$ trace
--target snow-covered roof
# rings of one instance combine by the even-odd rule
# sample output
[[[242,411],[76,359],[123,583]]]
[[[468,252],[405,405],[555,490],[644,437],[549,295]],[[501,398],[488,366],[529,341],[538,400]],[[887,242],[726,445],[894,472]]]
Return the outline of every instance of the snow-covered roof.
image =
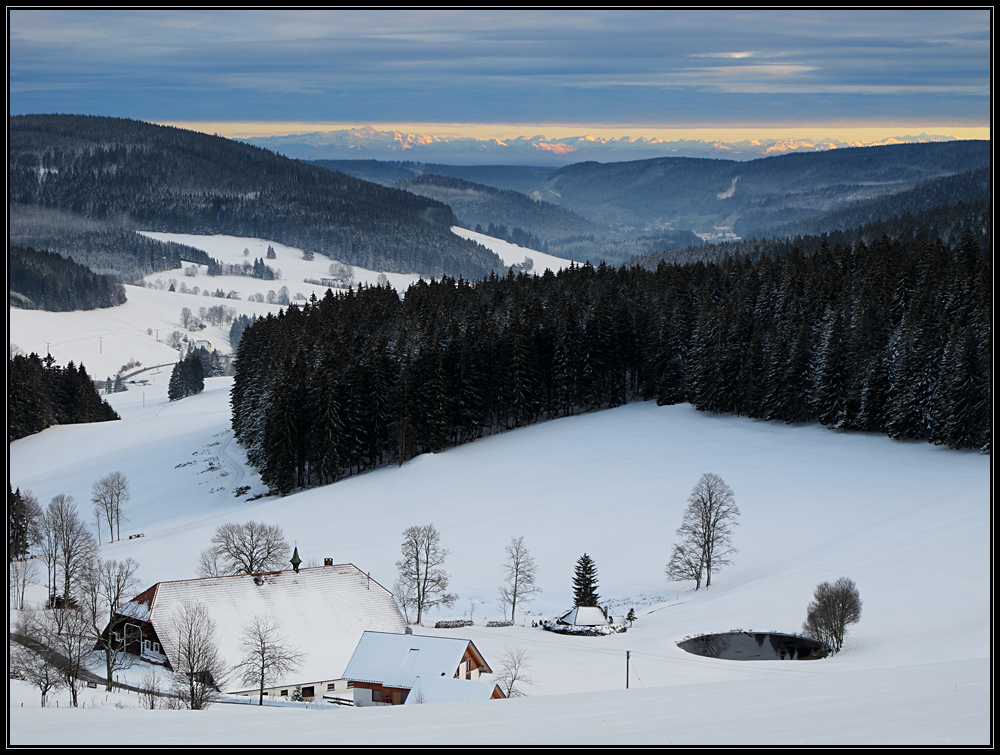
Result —
[[[498,688],[495,683],[479,682],[471,682],[459,679],[440,677],[418,677],[403,703],[407,705],[415,704],[445,702],[454,702],[492,699]]]
[[[609,621],[603,610],[599,607],[593,606],[577,606],[557,620],[561,623],[577,626],[596,626],[607,625]]]
[[[299,669],[274,686],[339,678],[365,630],[402,632],[406,625],[391,593],[352,564],[345,564],[266,573],[257,577],[249,575],[162,582],[145,591],[122,608],[122,613],[142,619],[144,610],[155,629],[168,660],[176,653],[175,633],[170,628],[184,603],[203,604],[217,627],[220,650],[228,665],[235,665],[240,659],[240,645],[244,628],[254,616],[268,616],[280,622],[279,633],[305,657]]]
[[[417,677],[454,679],[467,650],[473,651],[473,655],[483,658],[470,640],[464,639],[366,631],[361,638],[344,673],[344,678],[350,681],[376,683],[384,686],[411,689]],[[483,660],[483,671],[490,671]]]

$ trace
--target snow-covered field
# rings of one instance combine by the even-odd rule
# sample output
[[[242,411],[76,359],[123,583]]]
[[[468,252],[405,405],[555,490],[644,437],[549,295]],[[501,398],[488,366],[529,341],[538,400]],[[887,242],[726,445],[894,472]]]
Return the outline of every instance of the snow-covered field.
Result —
[[[451,230],[458,235],[477,242],[494,251],[507,266],[523,263],[526,259],[530,259],[533,264],[531,272],[540,276],[547,269],[557,272],[569,266],[573,261],[519,246],[515,244],[456,226]]]
[[[459,603],[425,619],[473,617],[476,626],[460,630],[414,630],[471,638],[489,661],[517,645],[530,651],[533,685],[524,699],[370,709],[294,709],[217,705],[204,712],[135,710],[135,696],[85,689],[82,710],[38,707],[38,690],[10,682],[8,734],[11,745],[467,744],[478,745],[802,744],[967,745],[991,743],[991,458],[871,435],[836,433],[817,426],[792,427],[645,403],[543,423],[283,498],[246,499],[264,489],[229,430],[229,378],[208,379],[205,392],[170,404],[165,397],[169,368],[146,374],[148,386],[109,397],[122,421],[52,428],[9,445],[10,484],[33,491],[44,506],[56,493],[70,494],[88,516],[91,484],[116,469],[132,481],[126,532],[145,536],[102,546],[103,558],[136,558],[143,584],[195,576],[197,560],[219,523],[253,519],[279,523],[306,563],[351,562],[391,586],[404,528],[433,522],[450,552],[445,564]],[[855,580],[865,606],[840,655],[814,662],[731,662],[686,655],[674,643],[691,634],[736,629],[798,631],[816,584],[843,576]],[[741,513],[734,563],[714,577],[710,591],[665,581],[663,572],[689,493],[703,472],[716,472],[733,488]],[[554,635],[531,627],[532,619],[555,616],[571,607],[573,563],[586,551],[597,563],[602,600],[639,617],[628,633],[597,638]],[[176,315],[191,295],[131,288],[120,330],[133,323],[141,335],[104,339],[103,349],[116,368],[143,344],[152,365],[162,347],[144,329]],[[493,629],[505,544],[522,535],[538,563],[541,592],[513,628]],[[24,313],[11,309],[11,342],[32,351],[32,339],[66,337],[52,352],[61,363],[79,352],[92,375],[87,318],[115,313]],[[625,690],[625,651],[631,651],[629,690]]]
[[[10,343],[26,353],[52,354],[58,364],[83,363],[91,377],[99,381],[116,374],[123,365],[133,360],[147,366],[176,362],[179,353],[165,343],[173,331],[185,332],[181,324],[181,309],[188,308],[197,316],[199,309],[220,305],[232,308],[236,315],[262,315],[282,309],[278,304],[250,301],[251,295],[276,293],[286,286],[291,300],[301,303],[313,294],[322,298],[328,287],[304,282],[330,277],[331,259],[318,255],[311,261],[302,259],[302,250],[266,240],[219,235],[215,236],[147,232],[147,236],[164,241],[172,241],[201,249],[222,263],[236,264],[265,258],[268,246],[275,249],[275,259],[264,261],[282,277],[271,281],[239,276],[206,276],[204,266],[191,265],[146,276],[147,287],[126,286],[127,302],[121,306],[108,309],[60,313],[10,308]],[[534,274],[567,266],[570,262],[456,227],[452,230],[495,250],[508,265],[523,262],[527,255],[535,259]],[[205,340],[223,354],[231,352],[228,338],[229,326],[208,326],[204,329],[185,333],[192,340]],[[383,273],[395,290],[403,292],[419,278],[417,274]],[[375,285],[382,273],[353,266],[353,285]],[[225,299],[212,296],[217,290],[238,292],[240,299]],[[167,290],[172,282],[178,290],[182,283],[190,292],[197,286],[198,294]],[[184,273],[193,266],[199,273],[192,277]]]

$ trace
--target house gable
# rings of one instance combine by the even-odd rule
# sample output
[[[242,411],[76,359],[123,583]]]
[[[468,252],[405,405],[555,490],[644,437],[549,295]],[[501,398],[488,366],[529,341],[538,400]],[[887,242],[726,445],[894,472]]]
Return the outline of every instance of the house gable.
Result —
[[[360,641],[344,673],[344,677],[355,689],[372,690],[371,703],[391,701],[393,705],[409,700],[409,691],[420,685],[425,691],[421,694],[447,697],[447,693],[434,691],[443,689],[439,683],[479,679],[480,674],[493,672],[471,640],[395,633],[365,632]],[[479,689],[480,685],[475,685],[477,689],[450,693],[457,699],[466,699],[470,694],[474,697],[489,697],[493,690]]]

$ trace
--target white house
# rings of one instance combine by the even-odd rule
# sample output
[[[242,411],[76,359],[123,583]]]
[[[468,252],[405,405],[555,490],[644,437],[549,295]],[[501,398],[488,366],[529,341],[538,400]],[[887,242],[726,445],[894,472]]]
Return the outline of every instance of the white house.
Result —
[[[129,619],[123,629],[128,651],[170,667],[177,648],[172,624],[184,603],[204,605],[218,630],[219,649],[228,666],[235,666],[239,661],[242,632],[254,616],[267,616],[277,621],[288,644],[305,656],[299,668],[266,690],[268,697],[289,698],[297,686],[305,699],[317,698],[347,687],[337,682],[365,630],[402,633],[407,626],[390,591],[352,564],[334,565],[329,558],[325,566],[246,575],[162,582],[155,584],[121,607],[119,613]],[[237,694],[256,695],[259,691],[237,687],[233,681],[225,691]]]
[[[411,704],[474,699],[502,699],[505,695],[496,684],[477,681],[481,674],[493,672],[474,644],[466,639],[414,635],[410,633],[392,633],[365,631],[344,672],[344,679],[353,691],[352,700],[358,706]]]

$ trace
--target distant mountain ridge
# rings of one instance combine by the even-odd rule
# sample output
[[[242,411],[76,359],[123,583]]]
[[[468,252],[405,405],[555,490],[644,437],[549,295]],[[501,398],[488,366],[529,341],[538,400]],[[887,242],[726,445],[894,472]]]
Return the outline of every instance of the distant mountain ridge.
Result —
[[[607,161],[631,161],[669,156],[717,158],[743,160],[791,153],[818,152],[855,147],[907,143],[924,143],[956,140],[954,136],[922,133],[917,135],[896,135],[874,140],[848,140],[825,136],[820,138],[790,137],[765,137],[732,140],[635,136],[630,135],[602,136],[586,133],[556,137],[535,133],[502,138],[458,136],[411,132],[363,126],[318,132],[252,137],[243,141],[296,158],[309,160],[366,159],[408,159],[440,163],[478,164],[486,162],[507,164],[560,165],[594,160]]]
[[[9,120],[9,201],[13,204],[60,210],[86,220],[107,223],[122,229],[246,236],[270,239],[370,269],[477,278],[504,267],[495,253],[449,232],[454,219],[451,209],[439,202],[291,160],[256,147],[205,134],[131,120],[73,115],[12,116]],[[19,239],[21,244],[39,246],[30,236]]]
[[[610,163],[584,162],[549,170],[541,167],[496,165],[462,166],[412,162],[342,161],[316,161],[320,165],[389,184],[434,174],[519,192],[566,209],[594,223],[634,235],[688,230],[706,239],[746,236],[837,210],[850,204],[909,191],[920,183],[990,166],[990,141],[970,140],[852,148],[763,158],[747,161],[676,157]]]
[[[669,158],[612,164],[582,163],[555,170],[531,195],[561,205],[593,221],[645,230],[661,228],[688,229],[700,234],[727,229],[744,238],[758,229],[775,226],[836,209],[848,203],[906,191],[920,182],[986,167],[990,165],[990,143],[985,141],[958,141],[954,142],[841,149],[820,153],[786,155],[744,162],[687,158]]]

